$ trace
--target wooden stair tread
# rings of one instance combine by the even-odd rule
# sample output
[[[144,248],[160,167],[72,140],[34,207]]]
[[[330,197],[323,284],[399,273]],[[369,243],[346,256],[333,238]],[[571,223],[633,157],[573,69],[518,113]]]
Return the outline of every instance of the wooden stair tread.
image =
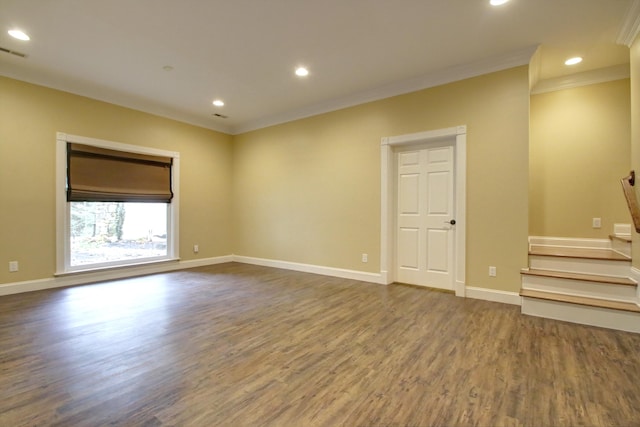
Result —
[[[525,275],[549,277],[556,278],[587,281],[609,284],[631,286],[636,287],[637,283],[631,279],[626,277],[606,276],[581,273],[577,273],[557,271],[536,269],[522,269],[521,274]]]
[[[521,289],[520,296],[569,303],[618,310],[640,313],[640,307],[636,304],[628,302],[614,301],[607,300],[596,298],[587,297],[554,293],[527,289]]]
[[[612,234],[608,237],[612,240],[618,240],[623,242],[630,243],[632,242],[632,240],[631,236],[623,235],[618,235]]]
[[[572,248],[568,247],[545,246],[537,245],[532,245],[529,252],[529,255],[537,255],[559,257],[564,257],[588,259],[618,261],[631,261],[630,257],[624,255],[609,249]]]

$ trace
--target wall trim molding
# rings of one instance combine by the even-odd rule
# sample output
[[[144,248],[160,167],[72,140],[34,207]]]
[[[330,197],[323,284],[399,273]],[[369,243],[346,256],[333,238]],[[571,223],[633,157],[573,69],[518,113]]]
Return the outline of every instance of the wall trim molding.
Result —
[[[231,262],[235,262],[296,271],[354,280],[382,285],[388,285],[385,272],[375,273],[285,261],[234,255],[174,262],[166,262],[134,267],[130,267],[84,273],[79,273],[42,279],[0,284],[0,296],[80,285],[168,272]],[[518,293],[478,287],[465,287],[464,282],[456,282],[457,288],[463,288],[463,292],[457,296],[515,305],[521,305],[521,298]],[[635,270],[636,280],[640,279],[640,270]]]
[[[229,255],[225,256],[185,261],[170,261],[131,267],[116,268],[84,273],[80,272],[72,274],[41,279],[10,283],[0,284],[0,296],[34,291],[58,288],[127,278],[186,269],[229,262],[233,261],[233,257]]]
[[[380,253],[381,271],[385,272],[384,277],[386,283],[392,283],[395,279],[396,268],[394,264],[395,252],[395,224],[396,206],[394,201],[396,174],[397,149],[413,145],[419,145],[442,142],[447,139],[454,148],[455,164],[455,218],[457,222],[454,230],[455,247],[453,273],[453,286],[456,296],[465,297],[464,285],[466,278],[466,194],[467,158],[467,128],[465,124],[453,127],[445,128],[409,134],[391,136],[381,138],[381,161],[380,165],[381,175],[381,242]]]
[[[138,146],[130,144],[70,134],[57,131],[55,147],[55,186],[56,250],[56,274],[71,273],[82,269],[84,267],[71,265],[70,240],[71,228],[70,205],[67,201],[67,178],[68,160],[67,143],[76,143],[113,150],[149,155],[168,157],[172,159],[171,174],[171,181],[172,201],[167,206],[167,256],[157,257],[168,262],[179,258],[180,190],[180,152],[148,147]],[[99,267],[103,267],[108,263],[104,263]],[[119,262],[112,262],[111,266]]]
[[[387,85],[320,103],[251,121],[239,125],[232,130],[232,135],[236,135],[259,129],[326,113],[400,95],[414,92],[474,77],[504,70],[528,64],[539,46],[534,45],[505,54],[483,59],[472,63],[458,65],[434,71],[425,75],[401,81],[394,82]]]
[[[330,267],[308,264],[285,261],[234,255],[232,257],[234,262],[291,270],[296,271],[323,275],[340,278],[356,280],[378,284],[386,284],[382,274]]]
[[[466,297],[476,299],[508,304],[521,306],[522,302],[522,297],[516,292],[511,292],[485,288],[474,287],[466,286]]]
[[[533,95],[574,88],[595,84],[630,78],[630,68],[629,64],[621,64],[615,66],[592,70],[565,76],[543,80],[539,80],[530,93]]]

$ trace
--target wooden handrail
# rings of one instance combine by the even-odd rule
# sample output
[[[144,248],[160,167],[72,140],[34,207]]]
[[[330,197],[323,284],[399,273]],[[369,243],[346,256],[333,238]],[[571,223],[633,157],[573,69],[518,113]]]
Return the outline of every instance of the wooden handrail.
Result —
[[[633,186],[635,185],[635,171],[631,170],[630,175],[621,180],[623,190],[632,218],[636,232],[640,233],[640,210]]]

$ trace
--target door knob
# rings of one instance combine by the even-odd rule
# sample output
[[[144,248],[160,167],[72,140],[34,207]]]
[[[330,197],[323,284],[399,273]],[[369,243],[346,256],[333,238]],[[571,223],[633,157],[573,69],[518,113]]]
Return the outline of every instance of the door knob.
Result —
[[[451,225],[455,225],[456,224],[456,220],[454,219],[449,220],[451,221],[444,221],[447,222]]]

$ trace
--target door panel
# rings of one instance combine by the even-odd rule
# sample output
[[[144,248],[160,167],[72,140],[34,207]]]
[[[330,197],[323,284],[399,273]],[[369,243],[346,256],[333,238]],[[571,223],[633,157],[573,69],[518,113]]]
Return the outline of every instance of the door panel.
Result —
[[[429,172],[427,179],[428,184],[427,193],[427,206],[429,215],[449,215],[449,203],[450,205],[448,190],[449,192],[448,186],[450,177],[448,172]]]
[[[400,249],[398,252],[398,261],[400,266],[405,269],[412,269],[417,270],[418,266],[419,230],[416,228],[401,228],[399,234]]]
[[[428,230],[427,245],[427,271],[433,273],[448,273],[448,259],[447,252],[449,230],[436,230],[432,229]]]
[[[420,192],[419,183],[420,174],[404,174],[400,176],[399,194],[400,208],[401,214],[405,215],[412,214],[417,215],[419,212],[419,198],[418,196]]]
[[[402,166],[418,165],[419,163],[419,151],[406,151],[408,152],[403,152],[399,153],[399,161]]]

